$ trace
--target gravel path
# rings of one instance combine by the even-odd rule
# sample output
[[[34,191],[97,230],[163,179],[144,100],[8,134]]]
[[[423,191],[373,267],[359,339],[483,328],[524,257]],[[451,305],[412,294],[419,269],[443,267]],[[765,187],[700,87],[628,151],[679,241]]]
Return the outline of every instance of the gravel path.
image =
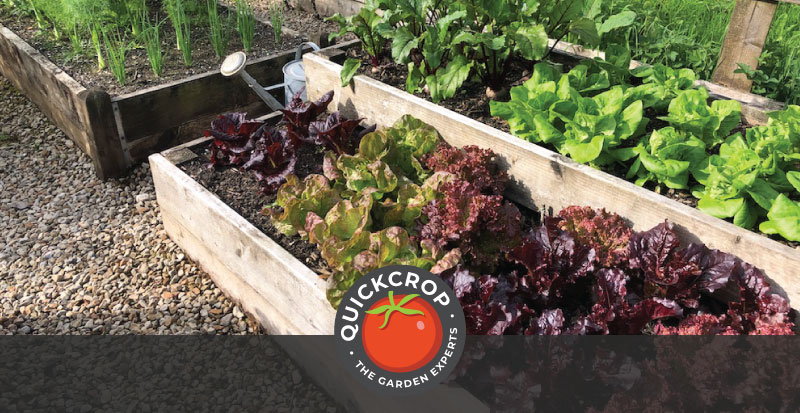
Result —
[[[88,158],[32,104],[2,78],[0,87],[0,230],[0,333],[81,334],[187,334],[203,333],[243,334],[257,332],[258,328],[216,288],[209,278],[184,256],[178,247],[167,238],[159,215],[149,170],[146,165],[138,167],[129,178],[103,183],[95,178]]]
[[[161,222],[148,165],[141,165],[126,179],[101,183],[95,176],[89,159],[31,103],[0,75],[0,234],[0,334],[261,334],[258,325],[247,318],[167,236]],[[277,411],[339,411],[331,399],[302,374],[276,345],[265,343],[263,356],[274,358],[267,365],[274,370],[264,375],[291,378],[266,385],[262,393],[272,395],[270,409]]]
[[[0,242],[0,333],[79,334],[238,334],[259,333],[258,329],[167,237],[160,219],[148,165],[139,166],[127,179],[103,182],[95,178],[88,158],[32,104],[0,76]]]

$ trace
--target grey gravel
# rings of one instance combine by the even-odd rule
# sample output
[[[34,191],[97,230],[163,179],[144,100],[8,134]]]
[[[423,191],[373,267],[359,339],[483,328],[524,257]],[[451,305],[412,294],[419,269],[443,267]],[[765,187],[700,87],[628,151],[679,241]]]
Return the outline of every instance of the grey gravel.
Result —
[[[0,83],[0,119],[5,135],[0,147],[0,224],[0,334],[250,334],[259,332],[258,326],[236,308],[195,264],[187,260],[182,252],[166,235],[158,211],[148,165],[138,166],[128,178],[103,183],[95,177],[89,159],[33,105],[3,79]]]
[[[31,103],[0,76],[0,253],[0,335],[9,334],[262,334],[260,328],[223,294],[206,275],[167,237],[159,214],[150,171],[146,164],[138,167],[125,179],[103,182],[96,179],[89,159]],[[280,411],[338,411],[336,404],[310,380],[304,380],[294,364],[275,344],[263,348],[263,354],[274,359],[272,374],[293,379],[270,385],[268,390],[278,395],[274,409]]]

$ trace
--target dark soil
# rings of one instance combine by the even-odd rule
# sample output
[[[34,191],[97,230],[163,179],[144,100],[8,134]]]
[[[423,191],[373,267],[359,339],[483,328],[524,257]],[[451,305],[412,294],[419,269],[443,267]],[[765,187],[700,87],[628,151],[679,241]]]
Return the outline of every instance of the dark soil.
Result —
[[[510,133],[508,123],[503,119],[491,116],[490,105],[491,100],[486,95],[486,87],[473,81],[464,85],[453,98],[440,102],[439,105],[505,132]],[[366,55],[359,48],[353,48],[348,51],[348,56],[360,58],[364,63],[358,72],[404,91],[408,71],[405,66],[397,64],[389,58],[384,58],[379,66],[373,69]],[[678,190],[659,187],[650,182],[645,188],[658,193],[668,198],[689,206],[695,208],[698,202],[689,190]],[[520,62],[514,62],[507,74],[505,80],[506,87],[505,94],[513,87],[520,85],[530,78],[530,67]],[[668,126],[668,123],[657,118],[666,114],[657,113],[649,108],[645,113],[646,117],[650,119],[646,129],[647,133]],[[553,62],[564,65],[565,72],[574,66],[575,62],[564,56],[555,54],[549,59]],[[620,166],[614,166],[603,169],[604,171],[621,179],[625,179],[627,169]],[[774,240],[795,248],[800,246],[798,242],[787,241],[779,237],[761,234]],[[741,123],[730,134],[743,133],[749,125]],[[423,91],[419,91],[414,95],[430,101],[430,96]],[[556,151],[551,145],[541,145],[551,150]],[[507,95],[500,100],[508,100]],[[389,50],[386,55],[391,55]],[[760,233],[757,229],[753,231]]]
[[[262,193],[260,185],[251,172],[232,167],[209,167],[209,156],[206,146],[201,146],[194,149],[199,157],[178,166],[196,181],[216,195],[229,206],[318,274],[325,275],[330,273],[330,269],[320,255],[318,248],[296,236],[285,236],[274,227],[269,216],[262,211],[276,200],[276,196]],[[322,160],[324,153],[321,149],[305,146],[300,151],[296,174],[301,179],[313,173],[321,173]]]
[[[328,33],[338,32],[339,29],[337,24],[333,22],[327,22],[323,21],[320,15],[316,13],[312,13],[301,10],[287,10],[285,16],[285,25],[288,27],[318,27],[320,31],[324,31]],[[269,5],[276,0],[253,0],[252,3],[257,16],[265,21],[269,21]],[[224,0],[225,4],[235,5],[235,0]]]
[[[88,39],[84,39],[84,53],[75,56],[69,41],[65,38],[55,42],[49,30],[43,32],[38,29],[34,20],[30,17],[12,15],[5,9],[0,9],[0,22],[13,31],[87,88],[103,88],[113,96],[124,94],[202,73],[217,70],[221,60],[216,57],[210,44],[208,25],[204,19],[193,24],[191,36],[193,65],[185,68],[181,52],[176,48],[176,38],[174,29],[168,19],[164,22],[161,33],[164,66],[162,77],[156,77],[153,73],[144,48],[140,45],[128,52],[126,60],[126,82],[124,86],[119,85],[108,68],[98,71],[94,48]],[[303,34],[302,38],[284,34],[279,44],[275,42],[271,26],[257,23],[253,48],[248,54],[249,58],[264,57],[277,52],[294,49],[302,42],[304,37],[326,31],[331,31],[329,24],[305,12],[287,9],[284,30]],[[234,19],[232,22],[228,54],[243,49]],[[165,14],[156,7],[151,7],[152,19],[156,19],[156,10],[162,20]],[[227,17],[227,12],[223,6],[219,10],[224,22]]]

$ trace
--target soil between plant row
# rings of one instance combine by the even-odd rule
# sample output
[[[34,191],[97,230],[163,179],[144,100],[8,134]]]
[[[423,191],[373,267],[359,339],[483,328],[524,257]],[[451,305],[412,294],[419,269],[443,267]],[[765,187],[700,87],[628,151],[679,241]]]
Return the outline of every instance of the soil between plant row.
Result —
[[[507,133],[511,133],[507,121],[491,115],[490,100],[486,94],[486,87],[476,82],[468,82],[458,91],[456,96],[438,103],[441,106]],[[361,58],[363,63],[358,73],[382,82],[404,91],[408,70],[405,66],[396,63],[389,58],[384,58],[375,71],[360,48],[352,48],[347,53],[349,57]],[[530,73],[530,65],[520,62],[512,62],[511,67],[505,78],[506,92],[515,86],[519,86],[529,79]],[[643,187],[647,189],[688,206],[696,209],[698,201],[689,190],[666,189],[663,193],[658,191],[655,184],[651,182]],[[646,133],[668,126],[668,123],[655,118],[663,114],[656,114],[651,108],[644,113],[646,117],[650,119],[646,129]],[[552,54],[549,59],[553,63],[564,65],[565,72],[577,65],[573,59],[562,55]],[[788,241],[778,237],[762,233],[757,228],[751,230],[763,236],[791,247],[800,249],[800,242]],[[627,170],[618,164],[601,170],[624,180]],[[731,135],[744,132],[750,126],[741,122],[731,133]],[[413,95],[431,101],[430,95],[421,90]],[[551,145],[536,144],[557,153],[557,150]]]
[[[4,9],[0,9],[0,23],[10,29],[84,86],[88,88],[103,88],[113,97],[218,69],[221,59],[217,58],[211,46],[208,26],[205,22],[192,25],[191,36],[193,65],[189,68],[184,65],[181,52],[176,47],[176,37],[174,29],[167,18],[164,23],[161,32],[164,61],[163,73],[161,77],[156,77],[153,73],[145,49],[140,44],[128,52],[126,60],[126,73],[127,81],[124,86],[118,83],[108,68],[98,72],[97,61],[93,47],[86,38],[83,43],[85,53],[74,55],[68,39],[55,41],[50,30],[40,31],[37,27],[35,20],[29,17],[12,15]],[[273,31],[270,26],[257,22],[253,47],[247,54],[250,59],[260,58],[282,51],[294,49],[303,42],[304,38],[283,35],[280,43],[275,42]],[[331,24],[302,11],[287,8],[284,27],[307,36],[331,31]],[[241,39],[236,31],[234,18],[230,27],[230,39],[228,53],[243,50]],[[166,14],[158,10],[151,10],[151,20],[164,19]],[[227,13],[225,6],[220,6],[219,11],[224,23]]]

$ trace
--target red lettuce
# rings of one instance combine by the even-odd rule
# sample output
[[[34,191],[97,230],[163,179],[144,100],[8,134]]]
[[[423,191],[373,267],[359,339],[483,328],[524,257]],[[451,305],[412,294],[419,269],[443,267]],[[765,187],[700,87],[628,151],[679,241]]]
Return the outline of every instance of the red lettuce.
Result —
[[[362,119],[351,120],[343,118],[338,111],[329,115],[327,119],[313,122],[309,125],[308,134],[311,140],[317,144],[322,145],[339,155],[344,154],[352,155],[360,140],[363,136],[375,130],[375,126],[365,129],[360,133],[354,134]]]
[[[522,291],[517,283],[515,274],[497,277],[486,275],[478,277],[473,276],[468,269],[459,266],[441,273],[442,278],[450,285],[462,305],[467,323],[467,334],[474,335],[487,335],[520,334],[529,322],[532,311],[523,303]]]
[[[285,109],[281,110],[283,117],[281,124],[286,126],[287,135],[290,140],[295,146],[299,146],[303,142],[313,142],[309,135],[309,128],[312,122],[316,121],[319,116],[325,112],[332,101],[334,95],[333,91],[328,92],[315,102],[304,102],[301,97],[303,90],[294,95]]]
[[[420,238],[430,240],[441,248],[448,249],[459,248],[473,266],[492,268],[505,252],[516,246],[521,241],[521,216],[518,208],[499,195],[485,195],[470,182],[457,180],[440,185],[442,197],[426,205],[422,211],[427,221],[420,230]]]
[[[246,119],[246,113],[231,113],[221,115],[211,123],[211,129],[205,132],[205,136],[214,138],[210,146],[210,162],[212,166],[239,166],[248,161],[252,150],[255,149],[255,142],[252,135],[262,127],[263,123]]]
[[[568,232],[558,229],[558,218],[546,218],[545,224],[528,234],[522,244],[510,252],[509,257],[528,268],[527,273],[523,278],[523,283],[543,297],[555,296],[560,297],[565,288],[594,269],[594,265],[596,261],[596,252],[588,245],[578,243]]]
[[[612,266],[617,265],[627,260],[628,250],[628,242],[633,232],[626,222],[618,215],[603,210],[596,210],[590,207],[583,207],[574,206],[563,209],[558,215],[564,219],[559,223],[560,228],[570,233],[578,242],[589,245],[594,248],[598,256],[598,261],[601,266]]]
[[[243,165],[243,169],[253,171],[257,178],[261,182],[265,192],[275,192],[286,180],[287,176],[294,173],[297,160],[297,153],[294,147],[281,131],[265,125],[254,135],[255,141],[255,148],[252,152],[249,161]]]
[[[424,162],[429,169],[438,172],[442,171],[454,174],[457,178],[470,183],[481,193],[492,195],[502,195],[505,189],[509,179],[507,172],[499,168],[494,161],[495,155],[491,150],[481,149],[476,146],[468,146],[461,149],[442,143],[431,154],[427,156]]]

